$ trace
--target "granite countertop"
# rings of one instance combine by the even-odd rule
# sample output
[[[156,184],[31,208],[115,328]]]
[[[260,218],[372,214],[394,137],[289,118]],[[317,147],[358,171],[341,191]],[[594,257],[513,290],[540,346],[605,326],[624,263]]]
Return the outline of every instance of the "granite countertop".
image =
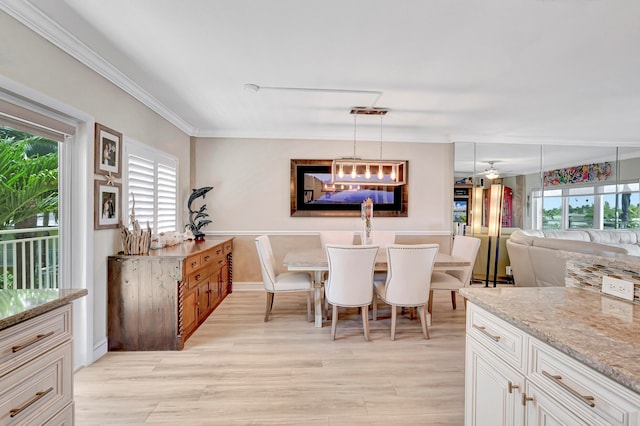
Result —
[[[460,293],[471,302],[503,319],[533,336],[634,391],[640,394],[640,305],[578,288],[556,287],[522,287],[518,288],[462,288]]]
[[[87,289],[33,289],[31,290],[0,290],[0,330],[4,329],[64,305],[76,299],[88,295]]]

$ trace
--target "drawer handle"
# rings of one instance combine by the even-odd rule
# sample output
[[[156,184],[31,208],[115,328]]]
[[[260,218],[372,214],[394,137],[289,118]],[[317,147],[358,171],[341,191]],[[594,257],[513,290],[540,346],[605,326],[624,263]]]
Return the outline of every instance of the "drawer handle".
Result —
[[[578,392],[570,387],[566,384],[561,381],[562,377],[559,375],[553,375],[543,370],[542,374],[550,379],[556,383],[561,387],[591,407],[595,407],[595,403],[593,401],[596,399],[592,396],[586,395],[582,395]]]
[[[43,334],[38,334],[37,336],[25,343],[18,345],[12,347],[12,352],[15,353],[28,347],[40,341],[41,340],[53,335],[55,331],[50,331],[49,333]]]
[[[479,330],[483,334],[497,342],[500,340],[500,336],[495,336],[486,331],[486,328],[483,326],[479,326],[474,324],[472,327]]]
[[[49,387],[46,391],[37,392],[33,397],[20,407],[10,410],[10,417],[15,417],[30,406],[32,405],[48,394],[53,391],[53,387]]]
[[[210,257],[211,256],[207,255],[204,257],[204,261],[206,262],[209,261]]]
[[[518,385],[514,385],[510,380],[508,383],[508,391],[510,394],[513,393],[513,389],[518,389],[521,387]]]
[[[196,281],[199,281],[201,278],[201,274],[198,274],[194,277]]]
[[[191,264],[191,267],[194,268],[198,265],[198,262],[197,261],[193,261]]]

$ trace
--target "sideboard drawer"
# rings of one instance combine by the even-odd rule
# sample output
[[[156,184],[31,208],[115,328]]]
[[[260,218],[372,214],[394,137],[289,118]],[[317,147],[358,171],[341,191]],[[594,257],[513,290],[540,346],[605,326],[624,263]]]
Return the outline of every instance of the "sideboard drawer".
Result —
[[[226,255],[232,252],[233,244],[232,240],[224,243],[224,254]]]
[[[37,355],[43,353],[64,341],[71,339],[71,304],[66,305],[4,330],[0,331],[0,377]]]
[[[187,275],[190,274],[202,266],[202,259],[201,254],[196,254],[198,255],[193,255],[186,258],[185,261],[185,272]]]
[[[640,397],[628,389],[555,349],[535,339],[530,339],[530,359],[529,376],[538,383],[543,384],[547,392],[575,412],[586,418],[591,418],[593,424],[601,423],[615,425],[636,425],[640,420]]]
[[[216,255],[215,248],[208,250],[201,255],[202,261],[202,266],[205,267],[209,265],[213,262],[214,262]]]
[[[497,352],[517,370],[524,374],[526,366],[525,335],[523,331],[519,329],[474,305],[470,305],[469,311],[467,315],[467,326],[468,334],[474,337],[492,351]]]
[[[56,414],[72,401],[73,394],[72,387],[73,376],[72,367],[72,346],[70,340],[31,361],[20,368],[11,372],[2,378],[2,387],[0,391],[0,423],[10,425],[29,425],[42,424]]]

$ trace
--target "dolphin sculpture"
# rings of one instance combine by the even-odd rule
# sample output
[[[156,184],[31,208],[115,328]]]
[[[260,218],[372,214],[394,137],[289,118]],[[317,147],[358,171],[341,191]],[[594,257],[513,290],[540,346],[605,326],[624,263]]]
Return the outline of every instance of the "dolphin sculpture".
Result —
[[[193,189],[188,201],[189,219],[190,223],[186,226],[193,234],[196,242],[204,240],[205,234],[200,229],[212,222],[205,218],[209,216],[206,212],[206,204],[202,205],[198,210],[192,210],[192,204],[197,198],[201,197],[204,199],[206,194],[214,187],[207,186],[201,188]]]

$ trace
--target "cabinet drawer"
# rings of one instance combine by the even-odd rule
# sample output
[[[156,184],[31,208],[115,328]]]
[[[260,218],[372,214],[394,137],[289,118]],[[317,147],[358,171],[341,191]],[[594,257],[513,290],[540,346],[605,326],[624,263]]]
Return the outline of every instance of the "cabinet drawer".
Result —
[[[74,404],[72,403],[65,408],[60,412],[50,419],[45,422],[43,426],[73,426],[74,422]]]
[[[224,243],[224,252],[225,256],[230,253],[232,252],[233,245],[232,241],[227,241],[229,242]]]
[[[201,254],[196,254],[198,255],[193,255],[186,258],[185,261],[185,272],[187,275],[190,274],[202,266],[202,259]]]
[[[202,261],[202,266],[205,267],[211,264],[215,261],[216,256],[216,252],[215,248],[208,250],[201,255]]]
[[[188,286],[186,287],[190,290],[198,287],[199,284],[207,280],[210,275],[210,271],[207,269],[201,269],[189,275],[187,280]]]
[[[36,356],[65,341],[71,339],[71,305],[69,304],[1,331],[0,332],[0,377]]]
[[[640,396],[596,371],[538,340],[531,338],[529,345],[530,356],[529,377],[541,386],[551,395],[581,417],[591,420],[590,424],[634,425],[640,424]]]
[[[20,368],[13,371],[0,379],[0,423],[4,425],[27,425],[42,424],[61,410],[72,401],[72,347],[69,341],[34,359]]]
[[[513,367],[524,374],[526,367],[526,355],[525,348],[526,336],[523,331],[509,324],[505,321],[495,316],[472,304],[469,304],[469,311],[467,317],[467,328],[468,334],[500,356]]]

